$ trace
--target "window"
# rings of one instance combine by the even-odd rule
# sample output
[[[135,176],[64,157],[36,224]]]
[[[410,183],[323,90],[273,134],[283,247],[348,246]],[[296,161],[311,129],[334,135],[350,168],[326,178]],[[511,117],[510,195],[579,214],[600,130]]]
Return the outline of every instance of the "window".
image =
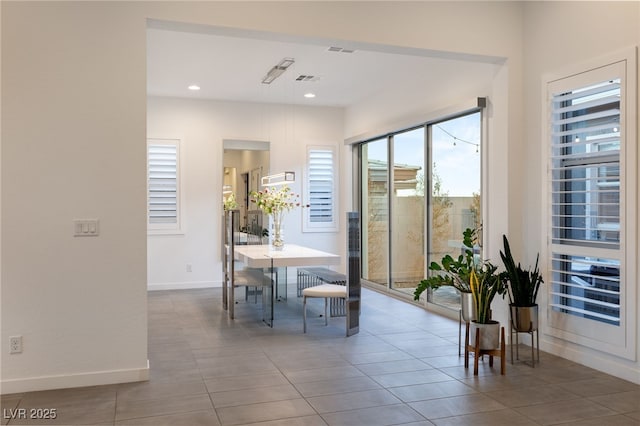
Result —
[[[178,139],[149,139],[147,145],[147,178],[148,200],[147,206],[148,230],[161,233],[180,232],[180,198],[181,194],[179,182],[179,160],[180,144]]]
[[[553,255],[554,273],[551,303],[553,310],[615,325],[620,325],[620,264],[618,255],[620,243],[620,80],[616,78],[552,95],[552,197],[553,201],[552,228],[553,243],[558,246]],[[594,250],[591,256],[575,256],[572,247],[587,248]]]
[[[550,236],[549,304],[552,333],[575,342],[602,349],[604,343],[609,351],[616,352],[614,347],[625,348],[627,332],[632,327],[625,316],[631,288],[627,284],[632,273],[626,260],[634,251],[624,238],[628,221],[637,213],[632,210],[626,216],[623,207],[626,202],[633,205],[631,192],[626,192],[627,182],[625,156],[636,150],[628,136],[632,126],[627,125],[626,78],[626,61],[620,61],[569,77],[549,82],[547,86],[547,97],[550,116],[549,127],[550,154],[549,159],[550,207],[548,225]]]
[[[481,201],[482,128],[483,124],[482,107],[476,105],[455,111],[443,117],[437,116],[412,128],[390,132],[384,136],[358,143],[359,207],[361,214],[362,262],[362,278],[369,284],[391,291],[402,297],[411,298],[419,282],[429,273],[427,267],[433,259],[438,261],[446,254],[456,257],[460,255],[463,231],[467,228],[478,228],[482,222]],[[428,302],[457,315],[460,305],[460,295],[451,287],[442,287],[436,291],[425,293]]]
[[[303,232],[316,232],[337,231],[338,224],[336,214],[337,207],[335,187],[336,171],[335,165],[336,161],[335,148],[326,146],[308,146],[307,151],[306,192],[305,202],[310,206],[306,210]]]

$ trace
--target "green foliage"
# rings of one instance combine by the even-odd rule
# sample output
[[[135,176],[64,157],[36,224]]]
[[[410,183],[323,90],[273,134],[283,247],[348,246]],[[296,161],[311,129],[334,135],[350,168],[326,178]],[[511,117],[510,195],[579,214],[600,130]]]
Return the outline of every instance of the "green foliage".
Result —
[[[504,254],[501,250],[500,254],[506,271],[501,274],[502,281],[508,286],[510,303],[517,306],[528,307],[536,305],[537,296],[540,285],[544,282],[538,267],[539,255],[537,256],[535,266],[532,270],[523,268],[520,263],[516,264],[512,255],[507,237],[503,234]]]
[[[471,272],[470,285],[474,303],[476,308],[476,322],[486,324],[490,322],[491,318],[491,304],[494,298],[497,294],[504,295],[506,291],[506,287],[501,279],[500,274],[496,273],[497,267],[488,262],[484,262],[480,267]]]
[[[477,231],[467,228],[463,233],[463,238],[464,252],[458,258],[454,258],[448,254],[443,257],[440,264],[432,262],[428,269],[437,273],[419,282],[414,294],[414,300],[419,300],[420,296],[427,288],[436,289],[442,286],[452,286],[461,292],[471,293],[470,282],[471,272],[481,266],[476,263],[475,257],[473,251],[473,246],[477,239]]]
[[[461,292],[472,293],[477,314],[477,323],[488,323],[491,318],[491,304],[496,294],[505,295],[506,287],[501,278],[501,274],[497,273],[497,267],[489,262],[477,259],[472,249],[478,238],[478,230],[467,228],[463,233],[464,252],[456,259],[449,255],[443,257],[440,264],[432,262],[428,269],[437,273],[422,280],[417,287],[414,293],[414,300],[419,300],[420,295],[428,288],[436,289],[442,286],[452,286]]]

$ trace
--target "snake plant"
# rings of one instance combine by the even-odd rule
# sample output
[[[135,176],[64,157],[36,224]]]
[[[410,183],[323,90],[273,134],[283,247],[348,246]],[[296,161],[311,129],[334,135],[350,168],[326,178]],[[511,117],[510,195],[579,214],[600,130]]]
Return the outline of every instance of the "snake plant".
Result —
[[[504,252],[500,252],[501,257],[506,270],[501,274],[501,278],[508,287],[510,304],[517,306],[528,307],[536,305],[536,301],[539,288],[543,281],[538,267],[539,255],[537,256],[535,266],[532,270],[523,268],[519,262],[516,266],[509,244],[507,237],[503,235]]]

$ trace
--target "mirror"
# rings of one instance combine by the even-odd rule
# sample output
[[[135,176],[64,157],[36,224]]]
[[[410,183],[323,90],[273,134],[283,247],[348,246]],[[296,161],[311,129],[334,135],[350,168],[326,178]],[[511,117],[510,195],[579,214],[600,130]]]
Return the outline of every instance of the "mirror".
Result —
[[[223,202],[233,195],[237,204],[237,208],[240,212],[240,218],[237,231],[246,232],[255,235],[264,236],[263,217],[262,212],[251,205],[249,194],[253,191],[259,191],[261,187],[261,177],[269,173],[269,142],[263,141],[237,140],[224,140],[223,173]]]

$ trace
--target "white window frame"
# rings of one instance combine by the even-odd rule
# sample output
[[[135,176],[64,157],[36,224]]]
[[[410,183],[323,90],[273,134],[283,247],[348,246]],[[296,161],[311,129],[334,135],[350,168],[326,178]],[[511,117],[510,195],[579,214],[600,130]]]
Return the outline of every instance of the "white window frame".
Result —
[[[183,218],[184,216],[184,204],[183,200],[184,194],[182,172],[182,166],[181,166],[184,148],[181,139],[175,138],[147,138],[146,162],[146,172],[147,186],[146,190],[147,200],[146,214],[147,220],[147,231],[148,235],[179,235],[184,234]],[[176,202],[176,223],[150,223],[149,218],[149,208],[148,204],[150,195],[149,194],[149,145],[168,145],[176,147],[176,183],[177,187]]]
[[[636,359],[636,323],[638,275],[637,264],[638,243],[637,178],[637,89],[636,48],[630,48],[584,64],[574,66],[561,72],[544,76],[542,83],[542,104],[544,132],[543,157],[544,174],[546,178],[542,230],[547,242],[543,250],[546,267],[544,273],[546,280],[547,320],[543,330],[547,334],[566,341],[632,360]],[[620,153],[620,248],[601,248],[577,245],[554,246],[552,230],[553,222],[552,177],[552,125],[551,88],[567,84],[566,90],[571,90],[597,82],[617,77],[621,77]],[[617,326],[554,311],[550,305],[552,298],[552,257],[556,250],[575,256],[598,256],[620,260],[620,324]]]
[[[331,198],[332,202],[331,209],[331,220],[327,222],[312,222],[311,213],[312,208],[304,208],[303,232],[337,232],[339,224],[338,217],[338,195],[337,191],[338,185],[338,159],[336,146],[332,145],[308,145],[306,149],[306,165],[304,171],[304,194],[303,201],[305,205],[311,205],[312,200],[310,194],[311,186],[310,177],[311,157],[313,151],[329,151],[332,155],[332,169]]]

